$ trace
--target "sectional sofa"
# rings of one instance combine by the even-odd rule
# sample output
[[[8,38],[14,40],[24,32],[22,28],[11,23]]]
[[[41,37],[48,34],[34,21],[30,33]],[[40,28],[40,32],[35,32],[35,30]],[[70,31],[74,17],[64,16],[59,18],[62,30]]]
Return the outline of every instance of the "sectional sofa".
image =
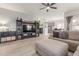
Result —
[[[69,31],[68,34],[68,39],[62,39],[59,35],[59,38],[58,38],[51,36],[48,40],[44,40],[36,43],[36,53],[37,51],[40,55],[45,56],[43,55],[52,56],[67,56],[70,54],[67,54],[69,51],[73,53],[72,54],[71,56],[79,56],[79,32],[77,31]],[[67,50],[68,48],[68,52]],[[62,36],[62,35],[61,34],[61,36]]]
[[[50,39],[55,39],[55,40],[61,41],[67,43],[69,45],[69,51],[73,52],[74,53],[76,50],[79,50],[79,48],[77,48],[79,44],[79,31],[69,31],[69,32],[64,31],[66,33],[67,36],[64,36],[65,38],[62,38],[63,35],[61,35],[61,31],[59,35],[59,38],[58,38],[51,36],[49,37]],[[68,34],[67,33],[68,33]],[[68,37],[67,37],[68,36]]]

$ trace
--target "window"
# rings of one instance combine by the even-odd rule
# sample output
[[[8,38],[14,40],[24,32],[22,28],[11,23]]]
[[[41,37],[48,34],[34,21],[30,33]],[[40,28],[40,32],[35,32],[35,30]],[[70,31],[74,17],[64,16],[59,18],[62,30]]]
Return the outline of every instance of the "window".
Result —
[[[55,23],[55,28],[60,29],[64,29],[64,21],[63,23],[59,22]]]
[[[72,30],[75,31],[77,31],[75,30],[79,31],[79,17],[77,16],[75,16],[73,17],[71,23],[72,21]]]

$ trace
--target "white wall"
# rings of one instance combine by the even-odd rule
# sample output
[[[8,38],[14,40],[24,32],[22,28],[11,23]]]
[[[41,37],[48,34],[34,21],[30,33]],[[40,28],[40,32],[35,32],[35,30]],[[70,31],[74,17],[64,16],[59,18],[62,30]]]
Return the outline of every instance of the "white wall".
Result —
[[[17,17],[21,17],[25,20],[32,20],[33,18],[33,16],[26,14],[18,12],[13,11],[6,9],[0,8],[0,23],[4,23],[8,25],[9,29],[10,30],[14,30],[12,31],[16,30],[16,21]]]
[[[68,16],[72,16],[79,15],[79,10],[72,10],[74,11],[67,12],[65,13],[65,17]]]

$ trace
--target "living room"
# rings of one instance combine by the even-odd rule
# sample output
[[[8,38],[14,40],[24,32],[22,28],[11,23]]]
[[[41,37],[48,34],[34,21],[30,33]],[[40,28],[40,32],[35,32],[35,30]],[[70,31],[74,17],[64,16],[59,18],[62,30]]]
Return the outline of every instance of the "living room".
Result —
[[[78,56],[79,54],[79,46],[78,48],[79,42],[79,19],[78,21],[79,15],[79,3],[0,3],[0,20],[1,18],[0,23],[0,51],[1,49],[0,54],[2,56]]]

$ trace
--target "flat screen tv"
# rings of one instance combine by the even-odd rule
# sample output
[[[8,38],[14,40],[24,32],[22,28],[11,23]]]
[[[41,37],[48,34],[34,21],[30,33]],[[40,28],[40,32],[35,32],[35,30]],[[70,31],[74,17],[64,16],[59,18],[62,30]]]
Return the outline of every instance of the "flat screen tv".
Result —
[[[34,32],[35,30],[35,25],[31,24],[25,24],[27,25],[23,25],[23,32]]]

